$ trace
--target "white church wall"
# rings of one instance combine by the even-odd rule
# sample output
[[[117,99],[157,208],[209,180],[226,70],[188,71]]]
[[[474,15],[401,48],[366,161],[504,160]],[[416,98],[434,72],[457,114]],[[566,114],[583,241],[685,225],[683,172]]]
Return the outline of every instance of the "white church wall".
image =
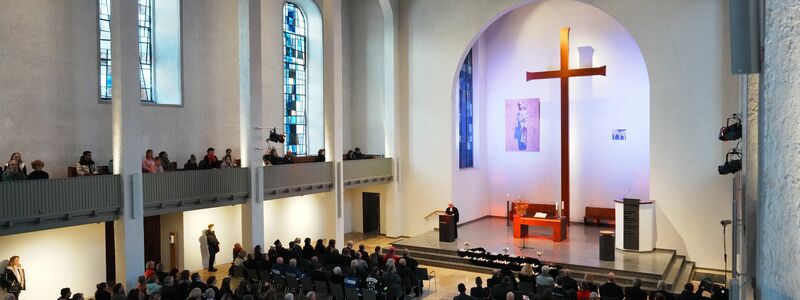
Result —
[[[285,244],[297,237],[304,239],[308,236],[314,240],[321,238],[326,239],[335,238],[335,217],[336,209],[335,204],[329,192],[264,201],[265,243],[271,245],[274,240],[279,239]]]
[[[387,219],[387,209],[386,202],[389,196],[387,192],[387,185],[383,185],[383,184],[357,188],[348,189],[344,192],[345,206],[344,214],[345,226],[345,233],[355,232],[358,233],[363,233],[363,193],[378,193],[380,198],[380,214],[379,218],[380,234],[386,234]]]
[[[9,2],[0,13],[0,34],[2,41],[0,67],[4,71],[0,81],[0,100],[6,113],[1,117],[0,152],[4,157],[15,151],[21,152],[26,163],[41,158],[45,163],[45,169],[54,177],[66,177],[66,166],[75,164],[83,150],[93,151],[95,162],[105,166],[111,158],[111,104],[98,102],[97,1],[82,0],[68,2],[34,1],[21,1]],[[237,6],[217,1],[184,1],[182,9],[183,59],[183,105],[178,107],[145,105],[142,117],[143,144],[142,157],[146,148],[169,152],[171,160],[183,165],[192,153],[201,159],[207,147],[212,146],[222,153],[225,148],[233,148],[235,157],[239,158],[237,28]]]
[[[372,0],[354,0],[352,1],[343,1],[343,44],[343,71],[345,75],[343,79],[345,104],[344,117],[345,126],[344,131],[344,149],[353,149],[359,146],[363,153],[376,154],[385,154],[385,150],[383,121],[384,117],[384,85],[383,18],[378,1]]]
[[[545,1],[513,10],[494,23],[484,32],[487,48],[486,80],[487,136],[492,212],[496,215],[505,215],[506,201],[520,198],[535,203],[553,204],[560,200],[560,94],[560,81],[556,79],[525,81],[525,72],[559,69],[559,30],[565,26],[561,16],[568,14],[575,18],[570,23],[570,68],[607,66],[607,76],[595,76],[570,79],[570,153],[571,221],[582,222],[585,206],[613,208],[613,200],[626,196],[649,200],[649,86],[647,70],[642,56],[634,40],[618,22],[595,7],[575,1]],[[539,98],[541,111],[539,152],[515,152],[506,150],[506,99],[518,99]],[[611,140],[614,129],[626,129],[627,140]],[[593,49],[593,54],[581,55],[583,49]],[[534,126],[535,119],[531,117],[528,126]]]
[[[185,239],[184,236],[192,236],[196,235],[197,230],[193,229],[187,232],[184,232],[184,217],[182,212],[162,215],[160,217],[160,229],[161,251],[162,262],[169,267],[170,251],[170,233],[175,233],[176,235],[175,241],[176,253],[176,266],[183,271],[185,265],[184,244]]]
[[[215,265],[221,265],[232,262],[231,251],[235,243],[241,243],[242,239],[241,220],[241,205],[234,205],[207,209],[188,211],[183,213],[183,258],[184,268],[190,270],[195,270],[207,268],[208,259],[207,246],[202,232],[206,230],[208,225],[213,223],[216,235],[220,243],[220,251],[215,258]],[[169,245],[162,244],[162,247],[168,247]]]
[[[104,224],[103,223],[77,226],[0,237],[0,267],[5,269],[8,260],[12,255],[20,256],[21,262],[26,272],[27,290],[21,294],[21,300],[48,299],[59,294],[61,288],[68,287],[75,293],[81,292],[88,296],[93,294],[96,289],[96,284],[106,280]]]
[[[717,176],[715,168],[729,146],[718,142],[716,137],[720,124],[732,110],[737,88],[733,77],[729,75],[728,53],[727,4],[721,0],[700,2],[685,0],[646,4],[624,0],[588,1],[619,21],[630,33],[638,44],[646,63],[650,79],[650,197],[657,201],[657,247],[675,249],[703,267],[723,268],[719,255],[722,241],[718,223],[720,219],[729,218],[730,181],[725,177]],[[425,1],[410,0],[400,2],[401,33],[400,38],[400,95],[409,114],[403,125],[408,131],[408,143],[401,153],[404,207],[414,207],[418,209],[403,212],[404,225],[403,235],[416,235],[426,230],[419,220],[433,209],[441,208],[452,199],[452,177],[439,175],[453,166],[454,128],[452,103],[456,72],[465,51],[479,32],[502,12],[530,1],[502,0],[487,2],[477,1],[468,5],[456,0]]]
[[[481,37],[472,47],[473,70],[473,167],[464,169],[454,168],[452,189],[454,205],[460,208],[460,221],[464,222],[472,220],[488,215],[492,215],[491,208],[489,178],[490,166],[487,160],[487,144],[483,140],[487,137],[486,80],[483,70],[487,68],[486,38]],[[453,107],[455,111],[453,120],[457,132],[459,126],[458,97],[456,93],[454,97],[455,104]],[[459,148],[454,146],[453,165],[459,167]],[[456,132],[454,136],[454,143],[458,145],[460,133]],[[430,220],[434,228],[438,226],[438,220]],[[503,215],[499,213],[494,215]]]

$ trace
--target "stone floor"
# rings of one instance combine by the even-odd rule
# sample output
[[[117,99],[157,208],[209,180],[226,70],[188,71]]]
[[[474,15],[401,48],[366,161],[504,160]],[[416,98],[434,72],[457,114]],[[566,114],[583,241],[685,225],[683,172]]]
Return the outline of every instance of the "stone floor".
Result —
[[[552,242],[551,237],[551,232],[550,228],[534,227],[529,227],[529,237],[523,241],[528,249],[521,250],[523,239],[514,239],[512,227],[506,225],[505,219],[499,218],[486,218],[458,227],[459,238],[452,242],[438,242],[438,231],[431,231],[415,237],[403,239],[395,244],[449,250],[455,250],[464,247],[463,242],[469,242],[470,247],[485,247],[488,251],[501,252],[504,247],[508,247],[510,253],[528,256],[537,257],[537,252],[543,252],[541,260],[552,263],[575,265],[653,274],[662,274],[666,269],[674,255],[672,251],[660,250],[649,252],[633,252],[616,250],[616,260],[611,262],[599,260],[599,230],[614,230],[610,227],[586,226],[574,223],[569,226],[568,239],[562,242]]]

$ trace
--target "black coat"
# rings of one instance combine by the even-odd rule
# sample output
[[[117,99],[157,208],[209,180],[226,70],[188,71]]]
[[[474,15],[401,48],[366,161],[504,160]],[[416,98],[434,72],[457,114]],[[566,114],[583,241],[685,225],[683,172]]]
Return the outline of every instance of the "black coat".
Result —
[[[606,298],[608,298],[613,297],[618,299],[622,299],[624,295],[623,289],[619,286],[614,283],[609,282],[604,284],[599,287],[600,296],[605,299]]]
[[[454,206],[455,207],[448,207],[445,211],[446,214],[449,215],[453,216],[454,218],[455,223],[458,223],[459,221],[459,213],[458,209]]]
[[[470,289],[470,296],[474,298],[481,299],[482,299],[486,298],[489,294],[489,289],[487,288],[481,287],[477,287],[477,286]]]
[[[24,269],[20,269],[19,271],[21,278],[17,278],[15,274],[11,268],[7,267],[4,272],[3,277],[11,283],[11,286],[8,291],[10,293],[16,293],[21,291],[26,290],[25,284],[21,283],[26,281],[25,278],[25,273]]]
[[[217,238],[214,231],[207,231],[206,235],[207,239],[208,247],[210,253],[214,254],[219,252],[220,248],[219,247],[220,243]]]
[[[627,287],[624,289],[625,295],[625,299],[630,300],[646,300],[647,298],[647,293],[643,291],[638,287],[633,286],[631,287]]]

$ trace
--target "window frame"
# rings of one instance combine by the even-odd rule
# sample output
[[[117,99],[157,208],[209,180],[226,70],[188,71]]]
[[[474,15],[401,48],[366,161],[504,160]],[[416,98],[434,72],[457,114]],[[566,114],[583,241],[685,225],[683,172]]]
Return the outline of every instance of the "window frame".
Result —
[[[295,125],[295,130],[292,135],[298,136],[298,143],[291,145],[284,142],[284,154],[291,149],[296,156],[305,156],[309,155],[309,145],[310,147],[308,114],[309,102],[309,49],[310,51],[308,34],[310,29],[308,21],[307,13],[302,9],[301,5],[292,1],[285,1],[282,7],[282,45],[284,53],[282,58],[283,66],[281,70],[282,74],[282,86],[283,91],[282,104],[282,125],[288,141],[289,137],[288,126]],[[303,44],[303,63],[289,62],[286,61],[287,54],[285,52],[287,47],[286,40],[287,33],[299,37],[295,40],[302,38]],[[296,91],[292,94],[287,94],[287,73],[292,68],[287,68],[287,64],[291,64],[303,67],[303,90],[301,94]],[[303,114],[301,115],[304,123],[287,123],[287,120],[293,116],[287,114],[287,95],[294,95],[297,103],[296,96],[303,95]],[[301,16],[303,32],[302,35],[292,32],[287,31],[286,14],[288,6],[293,6],[295,11]],[[302,139],[300,139],[296,129],[297,124],[303,127]],[[305,151],[300,151],[301,147]],[[294,86],[297,87],[296,81]]]

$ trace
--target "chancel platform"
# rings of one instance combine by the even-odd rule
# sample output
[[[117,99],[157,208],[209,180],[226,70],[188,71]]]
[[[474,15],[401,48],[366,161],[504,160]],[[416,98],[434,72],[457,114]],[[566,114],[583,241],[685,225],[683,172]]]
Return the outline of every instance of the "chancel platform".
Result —
[[[400,240],[391,244],[398,248],[408,248],[423,264],[482,272],[491,272],[491,269],[483,269],[471,266],[456,254],[458,249],[464,248],[464,243],[468,242],[471,247],[484,247],[487,251],[500,252],[507,246],[510,254],[520,255],[538,258],[544,263],[557,265],[571,269],[578,279],[586,273],[592,274],[597,282],[602,282],[608,272],[616,272],[622,283],[629,284],[633,278],[642,278],[645,287],[654,288],[658,280],[665,280],[670,287],[674,286],[679,290],[685,282],[691,279],[694,269],[694,263],[686,261],[685,257],[676,254],[674,250],[659,249],[649,252],[632,252],[615,249],[615,261],[600,261],[599,256],[599,238],[601,230],[612,230],[611,227],[595,226],[587,226],[577,223],[570,224],[568,237],[560,242],[554,242],[552,228],[528,226],[528,238],[525,241],[527,249],[519,249],[523,244],[523,238],[515,238],[513,226],[508,226],[504,218],[496,217],[487,217],[458,227],[459,236],[454,242],[439,242],[438,232],[430,231],[417,236]],[[536,252],[543,252],[540,257]]]

